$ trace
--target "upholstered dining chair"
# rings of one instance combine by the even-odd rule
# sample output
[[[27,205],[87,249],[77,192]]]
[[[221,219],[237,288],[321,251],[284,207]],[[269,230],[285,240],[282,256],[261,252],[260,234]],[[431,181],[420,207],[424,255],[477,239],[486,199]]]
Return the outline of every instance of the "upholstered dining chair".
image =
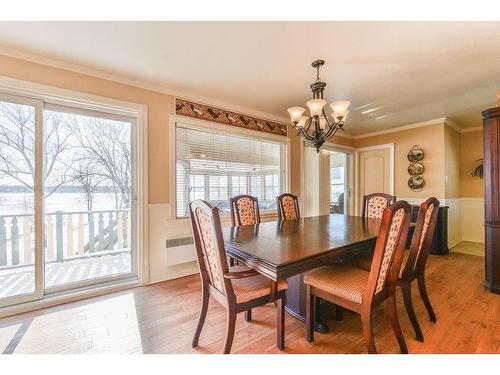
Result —
[[[319,267],[305,274],[304,279],[306,286],[306,337],[309,342],[313,342],[314,328],[313,320],[316,296],[360,314],[362,323],[364,340],[369,353],[377,353],[373,334],[372,317],[373,309],[387,299],[387,314],[399,345],[401,353],[408,353],[407,348],[397,316],[395,300],[396,282],[401,264],[408,233],[411,211],[411,207],[406,201],[400,201],[390,207],[385,208],[382,215],[381,223],[375,247],[373,262],[369,272],[347,264],[339,264]]]
[[[239,195],[228,199],[229,200],[231,216],[231,222],[232,226],[252,225],[260,223],[260,214],[258,202],[258,198],[250,195]]]
[[[427,291],[425,280],[425,271],[427,260],[432,243],[433,236],[435,231],[439,209],[439,202],[435,197],[431,197],[420,205],[415,228],[409,251],[404,252],[403,262],[397,283],[402,289],[405,307],[409,318],[415,332],[417,340],[423,342],[424,338],[415,313],[411,293],[411,283],[415,280],[417,280],[419,292],[432,322],[436,322],[436,316],[431,304]],[[369,270],[372,262],[372,258],[370,254],[365,253],[357,256],[351,259],[351,264],[365,270]]]
[[[390,206],[396,202],[396,197],[388,194],[382,193],[371,193],[373,194],[364,195],[363,200],[363,207],[362,216],[368,218],[375,218],[380,219],[385,208]]]
[[[277,301],[277,346],[280,350],[284,349],[284,317],[285,294],[287,287],[286,279],[277,283],[270,279],[243,265],[228,267],[224,245],[219,212],[217,208],[202,200],[196,200],[189,205],[190,216],[202,287],[202,300],[201,309],[197,326],[192,343],[193,348],[198,346],[200,335],[206,318],[210,296],[226,308],[227,312],[227,319],[226,334],[222,353],[226,354],[230,352],[235,330],[236,317],[238,313],[272,302]]]
[[[284,193],[276,197],[277,201],[278,219],[280,221],[291,220],[295,220],[300,218],[300,212],[298,200],[298,197],[292,194],[288,193]]]

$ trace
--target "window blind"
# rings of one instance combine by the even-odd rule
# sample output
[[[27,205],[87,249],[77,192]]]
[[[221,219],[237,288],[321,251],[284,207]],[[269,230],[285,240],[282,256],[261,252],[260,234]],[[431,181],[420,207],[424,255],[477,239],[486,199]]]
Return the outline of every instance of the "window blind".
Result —
[[[249,194],[255,196],[259,199],[259,207],[260,211],[276,210],[276,196],[283,192],[284,182],[284,143],[263,138],[249,137],[224,132],[208,131],[203,128],[196,128],[177,122],[176,129],[176,217],[188,217],[188,203],[196,199],[203,199],[218,207],[221,212],[229,212],[229,198],[241,194]]]

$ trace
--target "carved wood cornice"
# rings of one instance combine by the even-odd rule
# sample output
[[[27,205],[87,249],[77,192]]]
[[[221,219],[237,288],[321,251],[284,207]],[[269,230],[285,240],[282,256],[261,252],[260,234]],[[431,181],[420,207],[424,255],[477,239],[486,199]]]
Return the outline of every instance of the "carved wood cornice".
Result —
[[[192,102],[184,99],[176,98],[176,115],[180,115],[208,121],[210,121],[232,126],[285,136],[287,136],[288,125],[266,120],[243,114],[207,105]]]

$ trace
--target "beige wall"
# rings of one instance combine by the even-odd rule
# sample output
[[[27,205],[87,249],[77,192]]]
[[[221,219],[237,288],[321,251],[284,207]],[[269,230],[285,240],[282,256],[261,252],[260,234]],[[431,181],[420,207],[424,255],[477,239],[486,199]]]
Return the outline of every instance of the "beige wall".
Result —
[[[483,130],[461,133],[460,136],[460,197],[483,197],[484,193],[483,188],[483,180],[477,177],[472,177],[471,173],[477,165],[477,160],[483,158]]]
[[[175,205],[170,200],[173,187],[173,176],[169,176],[171,163],[170,136],[170,116],[174,114],[174,97],[169,95],[75,72],[1,55],[0,56],[0,76],[4,76],[45,85],[141,104],[148,105],[148,151],[149,173],[149,268],[150,280],[154,282],[197,272],[196,262],[183,263],[171,266],[176,250],[165,249],[165,239],[189,236],[191,232],[188,220],[171,220]],[[301,191],[300,138],[292,130],[289,135],[290,143],[290,192],[300,195]],[[351,139],[336,137],[341,144],[353,145]],[[191,251],[192,260],[195,260],[193,249],[179,249],[184,253]],[[224,218],[224,225],[228,225],[229,221]],[[267,217],[263,221],[271,219]]]
[[[395,195],[399,198],[425,198],[430,196],[434,196],[438,198],[445,198],[445,190],[444,175],[445,171],[444,154],[444,129],[445,125],[441,123],[433,125],[365,138],[357,139],[354,142],[355,147],[359,148],[377,145],[381,144],[394,143],[395,149]],[[413,145],[420,145],[423,149],[425,154],[423,162],[425,168],[424,177],[426,183],[424,189],[420,192],[414,192],[408,187],[407,183],[409,176],[407,169],[409,163],[407,159],[407,154]]]
[[[169,203],[172,185],[169,173],[170,160],[169,139],[169,118],[174,112],[174,97],[169,95],[111,81],[74,72],[0,55],[0,75],[80,92],[147,105],[148,106],[149,158],[149,203]],[[295,194],[300,194],[300,175],[301,171],[300,160],[300,139],[292,129],[289,133],[290,145],[290,191]],[[335,137],[334,142],[352,147],[352,139]]]
[[[170,192],[169,171],[168,126],[168,120],[174,109],[174,97],[167,95],[107,80],[73,72],[0,55],[0,75],[47,85],[86,93],[116,99],[148,105],[149,145],[148,155],[149,159],[149,203],[155,203],[168,202]]]
[[[449,126],[444,126],[444,130],[445,174],[445,198],[458,198],[460,195],[460,134],[454,129]]]

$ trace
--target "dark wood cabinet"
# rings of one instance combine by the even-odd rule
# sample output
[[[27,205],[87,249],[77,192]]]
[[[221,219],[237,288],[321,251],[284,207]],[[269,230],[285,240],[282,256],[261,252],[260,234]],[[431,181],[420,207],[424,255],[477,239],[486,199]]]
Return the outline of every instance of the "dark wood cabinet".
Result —
[[[483,119],[484,153],[484,192],[485,218],[484,222],[485,228],[485,288],[495,293],[500,294],[500,107],[489,109],[482,112]]]
[[[440,206],[435,230],[432,243],[430,250],[430,254],[440,255],[444,255],[449,252],[448,243],[448,226],[448,214],[449,206]],[[412,205],[412,215],[411,220],[414,224],[416,222],[419,209],[419,205]],[[409,248],[413,234],[414,228],[410,228],[410,232],[408,238],[407,248]]]

